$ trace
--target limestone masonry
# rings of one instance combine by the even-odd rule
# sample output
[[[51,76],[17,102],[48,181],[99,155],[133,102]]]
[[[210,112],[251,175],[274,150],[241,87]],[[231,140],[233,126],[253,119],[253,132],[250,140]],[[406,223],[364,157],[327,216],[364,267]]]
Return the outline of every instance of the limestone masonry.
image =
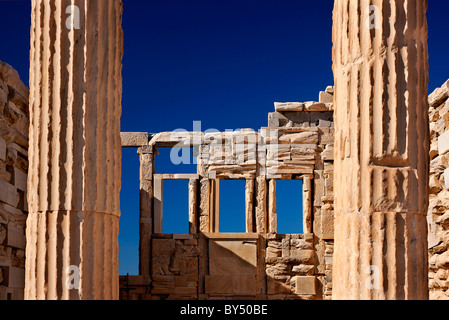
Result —
[[[28,155],[28,141],[29,119],[28,100],[29,92],[27,87],[22,83],[17,72],[10,66],[0,61],[0,300],[19,300],[24,298],[25,272],[25,247],[26,243],[25,232],[25,227],[28,210],[26,193],[27,189]]]
[[[333,180],[334,146],[333,98],[334,88],[328,87],[319,94],[320,102],[275,103],[275,112],[268,114],[269,125],[258,132],[248,129],[231,133],[185,133],[165,132],[151,135],[147,133],[121,133],[121,146],[138,148],[141,165],[140,236],[140,275],[120,276],[120,299],[332,299],[332,266],[334,247],[334,184]],[[28,132],[28,90],[20,80],[16,71],[6,64],[0,63],[1,106],[3,111],[1,119],[0,162],[2,166],[0,202],[0,271],[0,299],[23,299],[25,282],[25,223],[27,212],[26,195]],[[427,217],[429,233],[429,290],[431,299],[448,299],[448,217],[449,205],[445,199],[449,187],[445,181],[449,167],[449,162],[445,160],[449,150],[446,121],[449,111],[449,81],[429,95],[430,137],[430,204]],[[247,234],[219,234],[217,198],[219,183],[221,179],[244,179],[246,183],[246,216]],[[162,181],[178,179],[189,181],[190,208],[186,215],[190,222],[190,234],[162,234]],[[276,180],[303,179],[303,234],[287,235],[277,233],[276,214]],[[196,146],[198,165],[198,174],[154,174],[158,148]]]
[[[121,0],[66,0],[56,1],[32,0],[30,70],[30,91],[26,88],[13,68],[0,61],[0,300],[88,300],[92,299],[153,300],[237,300],[422,299],[449,300],[449,80],[428,96],[427,0],[353,1],[335,0],[333,19],[333,69],[335,86],[329,86],[317,94],[317,101],[297,102],[276,102],[266,127],[228,132],[120,132],[123,40]],[[118,255],[122,148],[136,148],[140,164],[139,275],[118,275]],[[220,224],[220,186],[226,180],[243,180],[245,233],[223,233]],[[185,180],[189,203],[184,216],[188,232],[184,234],[164,234],[164,181]],[[296,191],[302,197],[302,212],[293,212],[302,220],[297,234],[282,234],[278,228],[279,185],[286,180],[303,182]],[[186,148],[197,161],[197,173],[156,173],[162,149]],[[66,8],[79,7],[77,26],[66,24]],[[372,8],[376,19],[370,21]]]
[[[428,226],[429,262],[429,279],[430,299],[449,299],[449,187],[449,110],[449,79],[442,87],[435,90],[429,97],[429,101],[430,107],[429,111],[431,143],[430,148],[430,198],[429,207],[427,215]]]
[[[32,1],[30,71],[30,137],[28,194],[29,214],[27,225],[25,299],[118,299],[118,241],[120,206],[119,202],[121,161],[120,126],[122,84],[121,77],[123,46],[123,34],[121,26],[122,5],[121,1],[100,0],[96,1],[73,1],[84,14],[80,19],[83,27],[78,30],[56,25],[53,17],[66,11],[68,3],[64,1]],[[67,286],[67,279],[72,273],[76,278]]]
[[[335,84],[335,186],[335,227],[336,231],[334,265],[334,299],[427,299],[427,241],[426,218],[428,202],[429,159],[428,80],[427,22],[426,17],[427,1],[417,0],[391,0],[383,2],[378,14],[378,28],[369,29],[352,21],[363,9],[363,1],[359,1],[350,6],[346,0],[336,0],[334,10],[333,41],[333,65]],[[371,276],[375,278],[368,286],[367,281]]]
[[[236,132],[215,132],[211,133],[195,132],[165,132],[152,135],[145,133],[122,133],[122,146],[127,147],[138,147],[141,165],[140,236],[140,276],[121,276],[121,299],[330,299],[332,291],[333,213],[333,87],[329,87],[320,94],[320,101],[300,103],[275,103],[275,112],[269,114],[269,125],[257,132],[247,128]],[[303,234],[277,234],[276,193],[276,183],[280,180],[303,180]],[[162,234],[163,214],[163,180],[189,180],[189,212],[185,213],[190,225],[190,233],[179,235]],[[245,180],[246,233],[238,234],[220,233],[219,220],[219,194],[220,180]],[[159,149],[168,147],[192,147],[198,160],[197,174],[155,174]]]

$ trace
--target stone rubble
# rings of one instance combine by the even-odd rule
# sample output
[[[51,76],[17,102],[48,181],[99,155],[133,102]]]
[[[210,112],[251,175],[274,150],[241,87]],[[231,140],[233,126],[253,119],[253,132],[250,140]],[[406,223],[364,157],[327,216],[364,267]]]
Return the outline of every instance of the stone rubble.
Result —
[[[28,99],[29,91],[20,79],[18,73],[10,65],[0,61],[0,120],[0,300],[20,300],[24,298],[25,253],[25,226],[28,210],[26,201],[28,161],[28,133],[29,118]]]
[[[429,97],[429,109],[430,127],[431,147],[430,156],[430,175],[429,188],[430,192],[428,214],[427,212],[428,230],[429,258],[429,287],[431,300],[449,300],[449,152],[449,79],[441,88],[437,88]]]

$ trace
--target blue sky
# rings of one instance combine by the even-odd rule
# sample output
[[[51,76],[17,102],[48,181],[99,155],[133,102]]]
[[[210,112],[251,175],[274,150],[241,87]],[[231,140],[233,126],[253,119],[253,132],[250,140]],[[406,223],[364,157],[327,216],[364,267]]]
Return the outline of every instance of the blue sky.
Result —
[[[124,0],[123,24],[125,39],[123,66],[123,102],[122,131],[141,131],[152,132],[167,131],[179,128],[191,130],[193,121],[202,121],[202,130],[213,128],[220,130],[243,128],[257,129],[267,124],[267,113],[273,111],[273,101],[301,101],[316,100],[320,90],[333,83],[331,54],[332,42],[332,16],[333,0],[300,1],[294,0]],[[30,0],[0,1],[0,60],[8,63],[18,70],[23,81],[28,85],[29,53]],[[135,150],[124,150],[122,177],[122,216],[120,224],[120,273],[137,274],[138,246],[138,159]],[[429,1],[429,33],[430,75],[429,92],[438,87],[449,78],[447,29],[446,16],[449,9],[449,1]],[[161,164],[160,172],[174,170]]]

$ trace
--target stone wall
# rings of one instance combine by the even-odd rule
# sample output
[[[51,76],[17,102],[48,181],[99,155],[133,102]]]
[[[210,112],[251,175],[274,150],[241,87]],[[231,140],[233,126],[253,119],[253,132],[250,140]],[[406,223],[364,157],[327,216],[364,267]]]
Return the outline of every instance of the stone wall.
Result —
[[[267,240],[266,262],[267,284],[267,295],[272,299],[293,299],[297,297],[297,293],[301,293],[305,299],[313,299],[316,294],[316,273],[314,243],[314,238],[312,234],[304,235],[278,235],[277,239]]]
[[[188,300],[241,299],[300,299],[309,300],[330,299],[332,292],[333,216],[333,87],[329,87],[320,93],[318,102],[275,103],[275,112],[268,115],[268,127],[262,128],[257,132],[247,128],[232,132],[164,132],[155,134],[151,137],[145,133],[122,133],[122,147],[137,147],[141,163],[140,240],[140,276],[121,276],[120,281],[121,299],[184,299]],[[276,185],[277,180],[303,180],[303,234],[277,234]],[[189,212],[184,213],[189,223],[189,235],[163,235],[163,184],[164,180],[189,180]],[[220,184],[221,180],[245,180],[245,213],[246,233],[221,233],[219,223]],[[192,147],[198,163],[196,174],[155,174],[154,169],[158,161],[158,149],[172,147]]]
[[[442,87],[435,90],[429,97],[429,101],[430,107],[429,112],[431,137],[430,160],[430,199],[428,212],[429,250],[429,281],[430,299],[440,299],[449,300],[449,188],[449,83],[449,79]]]
[[[268,125],[257,133],[248,129],[230,134],[189,132],[187,138],[169,133],[159,133],[150,138],[147,133],[128,133],[122,135],[122,146],[127,147],[138,147],[141,160],[141,217],[140,276],[120,276],[120,299],[183,299],[187,300],[208,299],[332,299],[332,264],[334,245],[333,172],[333,149],[334,141],[332,87],[328,87],[320,96],[320,102],[275,103],[275,112],[269,114]],[[12,67],[0,61],[0,300],[23,299],[25,255],[25,225],[27,214],[26,194],[28,159],[28,90]],[[449,81],[429,95],[429,111],[431,136],[428,226],[429,230],[429,287],[431,299],[449,299]],[[161,233],[162,213],[157,197],[157,181],[180,178],[189,181],[190,205],[189,211],[190,233],[185,235],[166,235]],[[216,211],[217,183],[220,179],[241,179],[246,181],[247,233],[238,235],[220,235],[217,223],[218,215]],[[282,179],[301,179],[304,183],[304,234],[286,235],[276,233],[276,181]],[[199,161],[197,175],[154,175],[154,167],[158,148],[175,146],[186,141],[185,146],[191,146],[198,136],[204,143],[194,148]],[[240,270],[248,270],[241,276],[235,271],[223,272],[222,260],[213,260],[223,254],[235,262]],[[240,148],[226,148],[226,141],[231,141]]]
[[[152,268],[151,272],[152,278],[152,289],[151,293],[154,295],[166,295],[170,299],[172,295],[177,299],[197,299],[198,294],[199,268],[199,258],[198,237],[193,235],[184,236],[184,237],[170,235],[166,236],[162,235],[154,235],[152,242]]]
[[[27,184],[28,156],[28,131],[29,121],[28,98],[29,90],[21,81],[17,72],[10,66],[0,61],[0,300],[16,300],[23,299],[25,264],[25,226],[27,214],[26,192]]]

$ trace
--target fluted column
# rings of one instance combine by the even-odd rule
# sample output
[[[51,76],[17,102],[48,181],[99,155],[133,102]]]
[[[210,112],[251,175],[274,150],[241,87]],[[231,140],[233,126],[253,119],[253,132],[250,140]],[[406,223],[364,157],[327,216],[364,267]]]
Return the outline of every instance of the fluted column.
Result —
[[[428,87],[427,11],[427,0],[336,0],[334,9],[333,52],[335,87],[335,222],[335,248],[333,268],[333,299],[427,299],[427,233],[426,216],[428,201],[429,136],[427,91]]]
[[[123,38],[121,24],[122,0],[32,0],[32,15],[30,65],[30,135],[28,193],[29,215],[27,223],[26,274],[25,299],[118,299],[119,294],[118,263],[119,202],[121,163],[120,123],[122,90],[121,77]]]

